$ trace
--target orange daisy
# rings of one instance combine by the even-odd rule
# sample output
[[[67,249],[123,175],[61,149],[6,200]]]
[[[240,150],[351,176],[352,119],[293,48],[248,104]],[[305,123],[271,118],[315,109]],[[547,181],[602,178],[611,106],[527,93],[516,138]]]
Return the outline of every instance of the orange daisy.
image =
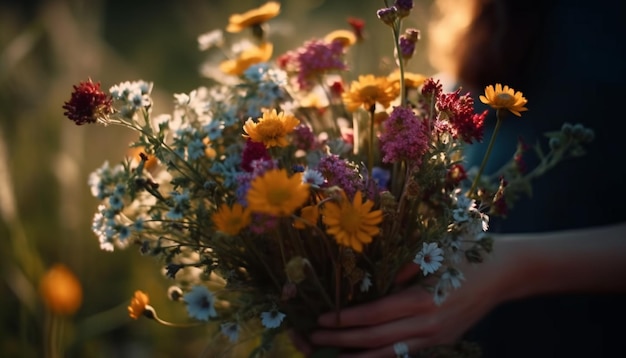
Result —
[[[249,225],[251,221],[250,211],[238,203],[236,203],[231,207],[227,204],[222,204],[218,210],[212,216],[212,220],[217,230],[231,236],[237,235],[241,230]]]
[[[236,33],[241,31],[246,28],[261,24],[277,16],[280,12],[280,3],[274,1],[270,1],[259,7],[240,14],[234,14],[229,17],[229,23],[226,29],[227,32]]]
[[[223,61],[219,65],[220,70],[224,73],[236,76],[240,75],[253,64],[255,64],[268,61],[271,57],[273,52],[273,45],[268,42],[264,42],[257,46],[253,46],[243,51],[236,59]]]
[[[506,85],[503,87],[499,82],[494,86],[490,85],[485,88],[485,95],[481,95],[479,98],[481,102],[488,105],[497,110],[502,109],[506,109],[518,117],[522,116],[520,112],[527,111],[527,107],[523,107],[527,104],[527,99],[523,97],[523,93],[515,90]]]
[[[133,298],[132,298],[129,306],[128,307],[129,316],[134,319],[138,319],[149,306],[149,296],[143,292],[137,289],[134,294]]]
[[[380,231],[378,224],[382,223],[383,215],[382,210],[371,210],[374,204],[371,200],[362,201],[362,193],[358,190],[351,203],[345,196],[339,203],[329,202],[324,205],[322,220],[326,226],[326,232],[334,236],[338,244],[351,248],[357,252],[362,252],[364,244],[370,243],[375,235],[378,235]]]
[[[356,37],[352,31],[345,30],[336,30],[331,32],[324,37],[324,41],[331,43],[334,41],[339,41],[344,48],[352,45],[356,43]]]
[[[258,123],[249,118],[244,125],[243,129],[246,134],[243,135],[244,138],[249,138],[253,141],[263,143],[268,148],[277,146],[284,147],[288,145],[287,135],[293,131],[300,121],[293,116],[282,112],[277,113],[276,108],[269,111],[264,111],[262,117],[258,118]]]
[[[261,213],[273,216],[289,216],[305,203],[309,197],[309,184],[303,183],[301,174],[297,174],[289,177],[285,169],[272,169],[252,181],[246,197],[250,211],[256,213]]]
[[[397,83],[394,83],[386,77],[378,77],[371,75],[360,75],[358,80],[351,83],[349,90],[342,93],[342,98],[347,109],[352,112],[356,111],[360,106],[369,111],[376,103],[380,103],[385,108],[389,107],[391,102],[399,96],[400,88]]]

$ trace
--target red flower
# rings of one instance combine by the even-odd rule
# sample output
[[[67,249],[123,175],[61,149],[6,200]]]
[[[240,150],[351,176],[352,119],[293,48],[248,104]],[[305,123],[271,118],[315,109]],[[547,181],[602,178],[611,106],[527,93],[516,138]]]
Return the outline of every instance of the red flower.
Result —
[[[452,184],[450,185],[454,186],[458,185],[461,181],[467,179],[467,174],[465,169],[462,165],[457,163],[450,166],[446,176],[446,182]]]
[[[481,113],[475,113],[474,108],[474,102],[469,93],[460,96],[460,88],[454,92],[448,93],[439,93],[437,100],[437,107],[441,112],[446,113],[447,123],[441,123],[442,128],[450,132],[454,138],[460,138],[467,143],[471,143],[474,141],[482,141],[484,129],[484,121],[488,112],[487,109]]]
[[[94,83],[89,79],[85,82],[81,82],[77,85],[73,86],[74,90],[69,101],[65,102],[62,108],[66,111],[63,114],[78,125],[88,123],[94,123],[100,120],[104,120],[108,114],[112,113],[112,98],[100,89],[100,83]]]
[[[357,41],[362,41],[364,38],[364,28],[365,24],[364,20],[358,18],[350,17],[347,20],[348,24],[352,27],[353,32],[355,35],[357,39]]]

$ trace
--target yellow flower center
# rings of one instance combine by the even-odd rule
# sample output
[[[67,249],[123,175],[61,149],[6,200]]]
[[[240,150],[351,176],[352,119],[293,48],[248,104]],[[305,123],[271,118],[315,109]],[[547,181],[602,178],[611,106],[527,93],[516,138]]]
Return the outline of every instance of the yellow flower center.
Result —
[[[271,205],[278,206],[287,201],[290,197],[290,191],[279,188],[274,189],[276,190],[272,190],[268,192],[268,196],[267,197],[268,201]]]
[[[361,226],[361,218],[358,212],[350,208],[346,208],[343,213],[341,217],[342,217],[341,227],[347,232],[353,234],[357,232]]]
[[[367,101],[372,103],[376,101],[375,99],[380,96],[379,95],[380,89],[378,86],[372,85],[368,85],[361,88],[360,92],[361,96]]]
[[[241,217],[230,217],[228,221],[228,225],[231,227],[238,227],[242,224],[242,220],[243,221]]]
[[[507,93],[498,93],[497,96],[497,103],[503,106],[506,106],[512,104],[515,100],[515,98],[509,94]]]
[[[274,139],[283,136],[284,128],[281,121],[275,120],[264,120],[257,125],[257,130],[260,136],[266,140],[269,139]]]

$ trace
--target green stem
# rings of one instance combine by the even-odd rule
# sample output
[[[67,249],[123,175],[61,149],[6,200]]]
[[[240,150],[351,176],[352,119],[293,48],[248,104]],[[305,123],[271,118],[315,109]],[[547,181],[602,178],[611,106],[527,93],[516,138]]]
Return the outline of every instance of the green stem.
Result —
[[[495,141],[497,135],[503,119],[505,112],[501,109],[496,109],[496,124],[493,132],[486,152],[483,158],[481,165],[477,174],[473,181],[472,185],[470,189],[467,193],[467,197],[472,197],[478,185],[481,176],[485,168],[489,157],[494,145]]]
[[[368,159],[368,181],[372,179],[372,173],[374,162],[374,132],[375,110],[375,104],[370,107],[369,115],[370,113],[369,124],[369,136]]]
[[[404,107],[407,101],[406,94],[406,88],[404,78],[404,61],[402,57],[402,54],[399,40],[400,36],[401,22],[401,18],[395,22],[394,26],[392,26],[392,30],[397,57],[399,67],[400,75],[400,80],[401,92],[400,96],[401,102],[401,106]]]

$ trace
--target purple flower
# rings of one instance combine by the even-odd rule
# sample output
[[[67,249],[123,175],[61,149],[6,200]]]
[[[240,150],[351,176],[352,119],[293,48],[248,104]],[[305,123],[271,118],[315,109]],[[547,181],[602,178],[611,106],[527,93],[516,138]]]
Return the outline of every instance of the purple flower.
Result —
[[[398,16],[401,17],[405,17],[409,15],[411,10],[413,7],[413,0],[395,0],[393,8],[394,6],[397,10]]]
[[[320,40],[312,40],[307,42],[301,47],[294,51],[288,52],[279,58],[279,63],[282,68],[288,69],[297,72],[297,83],[301,89],[309,89],[315,84],[315,80],[321,75],[333,71],[341,71],[347,69],[344,59],[344,48],[341,42],[335,41],[330,43]]]
[[[401,55],[400,57],[406,60],[411,59],[415,51],[415,42],[413,42],[405,36],[401,36],[399,40],[400,49]]]
[[[422,157],[428,148],[429,142],[429,138],[426,125],[417,117],[412,109],[408,107],[395,107],[389,117],[383,124],[383,131],[380,137],[381,148],[384,155],[383,162],[397,162],[402,160],[406,161],[408,165],[415,167],[420,165],[422,161]]]
[[[321,158],[317,170],[319,170],[326,179],[326,186],[337,186],[344,190],[344,191],[349,198],[352,198],[357,191],[364,191],[364,185],[362,177],[354,164],[343,159],[336,155],[332,154]]]

